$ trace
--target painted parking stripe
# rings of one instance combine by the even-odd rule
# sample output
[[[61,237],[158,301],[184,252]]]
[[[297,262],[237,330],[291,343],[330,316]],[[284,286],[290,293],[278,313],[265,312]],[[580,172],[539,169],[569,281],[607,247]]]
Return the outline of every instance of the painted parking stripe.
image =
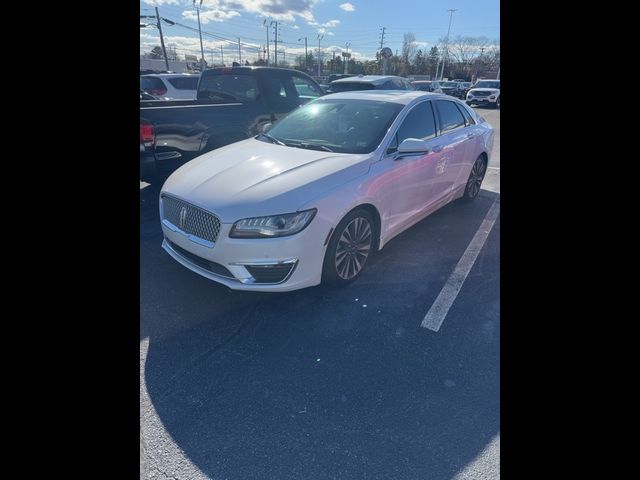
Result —
[[[438,332],[448,312],[456,298],[470,271],[474,264],[476,259],[491,231],[499,213],[500,206],[499,197],[497,197],[485,217],[482,223],[444,286],[433,304],[425,316],[421,324],[422,327]]]

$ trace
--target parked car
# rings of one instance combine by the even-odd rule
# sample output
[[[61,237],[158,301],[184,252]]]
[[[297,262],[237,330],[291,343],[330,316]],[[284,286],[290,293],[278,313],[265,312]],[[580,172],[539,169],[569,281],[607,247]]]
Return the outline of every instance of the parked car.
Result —
[[[156,74],[152,75],[140,75],[140,89],[151,95],[163,100],[176,99],[192,100],[196,98],[197,87],[200,74]]]
[[[145,92],[144,90],[140,89],[140,100],[158,100],[158,98]]]
[[[330,75],[329,75],[327,80],[328,84],[329,84],[334,81],[339,79],[352,77],[357,75],[353,74],[332,74]]]
[[[162,246],[174,259],[192,271],[232,289],[260,291],[287,291],[313,286],[323,282],[343,285],[359,278],[372,253],[381,249],[394,237],[441,207],[458,198],[473,200],[477,196],[486,171],[493,143],[493,128],[463,102],[449,96],[415,91],[361,91],[326,95],[295,110],[256,136],[210,152],[183,166],[167,179],[160,192],[161,227],[164,235]]]
[[[439,83],[443,93],[454,97],[464,99],[464,90],[462,86],[459,82],[451,81],[444,81]]]
[[[417,90],[436,93],[443,93],[441,88],[439,82],[435,81],[416,80],[411,82],[415,88]]]
[[[466,82],[460,82],[460,83],[462,87],[462,96],[459,98],[464,99],[465,99],[467,93],[472,86],[472,82],[468,82],[464,81]]]
[[[415,90],[414,86],[407,79],[398,76],[382,75],[359,75],[353,77],[345,78],[336,80],[330,83],[330,88],[326,91],[329,93],[334,93],[347,91],[368,90]]]
[[[209,69],[204,72],[199,83],[196,100],[140,101],[140,124],[145,126],[148,137],[154,139],[141,156],[141,173],[159,172],[164,176],[182,164],[206,152],[257,134],[263,124],[276,121],[290,111],[324,93],[316,82],[309,76],[299,71],[279,68],[259,67],[230,67]],[[149,163],[149,150],[153,151],[157,168],[143,168],[143,162]],[[151,181],[156,179],[140,177],[144,180]]]
[[[500,95],[500,80],[480,80],[466,93],[466,103],[469,105],[484,105],[491,106],[499,109],[501,100]]]

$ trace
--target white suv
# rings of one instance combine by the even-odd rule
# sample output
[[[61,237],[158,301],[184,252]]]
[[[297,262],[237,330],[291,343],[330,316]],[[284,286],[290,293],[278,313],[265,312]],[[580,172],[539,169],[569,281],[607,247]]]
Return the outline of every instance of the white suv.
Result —
[[[496,108],[500,108],[500,80],[480,80],[467,92],[466,99],[466,103],[470,106],[474,104],[481,105],[488,105]]]
[[[185,100],[192,100],[196,99],[197,91],[197,87],[200,76],[199,74],[151,74],[140,76],[140,89],[151,95],[164,100],[176,99]]]

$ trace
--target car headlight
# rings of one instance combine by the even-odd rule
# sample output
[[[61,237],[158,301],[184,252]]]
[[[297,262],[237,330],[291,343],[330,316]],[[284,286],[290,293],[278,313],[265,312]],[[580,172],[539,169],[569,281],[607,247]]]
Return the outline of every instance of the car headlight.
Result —
[[[288,236],[295,234],[301,231],[309,224],[316,214],[317,208],[304,211],[286,214],[262,217],[246,218],[235,222],[229,234],[230,238],[270,238]]]
[[[493,94],[489,96],[489,99],[494,99],[497,97],[495,96],[497,95]]]
[[[473,94],[471,93],[467,93],[467,97],[472,98],[473,96]]]

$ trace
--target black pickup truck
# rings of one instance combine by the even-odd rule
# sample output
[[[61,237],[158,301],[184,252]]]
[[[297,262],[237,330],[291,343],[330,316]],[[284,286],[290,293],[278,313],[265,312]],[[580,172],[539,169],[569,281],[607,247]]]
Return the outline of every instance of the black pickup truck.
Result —
[[[140,168],[141,180],[153,181],[159,174],[163,176],[190,160],[204,153],[220,147],[258,134],[264,124],[274,122],[295,108],[323,94],[322,88],[309,76],[296,70],[264,67],[231,67],[210,69],[202,73],[199,83],[196,100],[140,100]]]

